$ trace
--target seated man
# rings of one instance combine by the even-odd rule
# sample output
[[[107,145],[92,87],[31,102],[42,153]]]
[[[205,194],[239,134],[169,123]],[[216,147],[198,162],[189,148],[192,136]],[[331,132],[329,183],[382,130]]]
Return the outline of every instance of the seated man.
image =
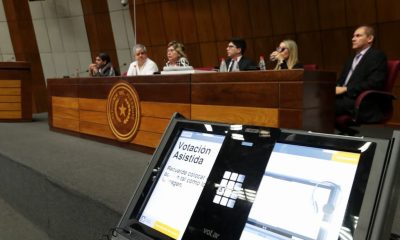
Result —
[[[252,69],[252,67],[257,66],[250,60],[243,56],[245,52],[246,48],[246,43],[243,39],[235,38],[230,40],[227,47],[227,54],[228,58],[226,61],[226,66],[228,66],[228,70],[229,72],[234,71],[241,71],[245,70]]]
[[[337,116],[345,114],[354,114],[354,107],[357,96],[364,91],[373,89],[378,90],[382,89],[387,79],[387,59],[384,53],[372,47],[374,39],[374,29],[369,26],[360,26],[354,32],[352,40],[352,48],[356,54],[347,61],[338,80],[336,88],[336,94],[335,113]],[[363,105],[363,111],[359,113],[359,120],[366,122],[374,122],[379,121],[382,117],[379,104],[372,99]]]
[[[147,50],[145,46],[141,44],[136,44],[133,49],[135,61],[130,64],[127,74],[127,76],[144,75],[151,75],[155,73],[153,72],[158,72],[158,68],[155,62],[148,58],[147,54]]]
[[[95,63],[90,64],[89,67],[89,75],[92,76],[114,76],[118,75],[114,68],[113,67],[110,56],[106,53],[100,53],[97,57],[96,55]]]

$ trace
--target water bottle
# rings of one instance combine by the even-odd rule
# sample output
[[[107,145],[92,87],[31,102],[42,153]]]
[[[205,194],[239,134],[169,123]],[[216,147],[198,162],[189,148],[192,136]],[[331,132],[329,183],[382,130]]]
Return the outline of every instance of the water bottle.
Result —
[[[258,65],[260,70],[266,70],[266,66],[264,58],[265,57],[261,55],[259,58],[259,62]]]
[[[220,62],[219,72],[227,72],[227,68],[226,63],[224,58],[221,58],[221,64]]]

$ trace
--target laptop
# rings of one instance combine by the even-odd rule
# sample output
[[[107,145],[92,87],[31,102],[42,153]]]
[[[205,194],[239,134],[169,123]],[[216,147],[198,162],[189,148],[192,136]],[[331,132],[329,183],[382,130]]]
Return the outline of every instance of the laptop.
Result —
[[[115,240],[158,239],[162,240],[179,239],[280,240],[297,239],[312,240],[363,239],[389,239],[390,231],[397,200],[393,193],[399,187],[395,172],[399,170],[399,132],[395,132],[392,139],[358,138],[307,132],[296,130],[194,121],[187,120],[176,114],[172,119],[163,136],[142,179],[116,228]]]

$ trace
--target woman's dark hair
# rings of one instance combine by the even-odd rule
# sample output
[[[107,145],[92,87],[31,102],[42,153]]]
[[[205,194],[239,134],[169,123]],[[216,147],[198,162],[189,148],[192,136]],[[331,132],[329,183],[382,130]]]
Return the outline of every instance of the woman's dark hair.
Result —
[[[101,53],[100,52],[98,56],[102,61],[106,61],[106,63],[112,62],[111,61],[110,56],[106,53],[102,52]]]

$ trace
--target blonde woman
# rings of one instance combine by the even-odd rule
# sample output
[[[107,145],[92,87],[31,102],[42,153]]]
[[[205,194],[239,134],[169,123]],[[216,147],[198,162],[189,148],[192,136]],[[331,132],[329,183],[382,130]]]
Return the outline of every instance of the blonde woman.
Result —
[[[188,66],[190,65],[188,60],[184,51],[184,46],[183,44],[176,41],[172,41],[168,44],[167,51],[167,55],[168,61],[166,64],[166,66]]]
[[[270,54],[270,60],[273,61],[277,61],[276,65],[275,70],[288,69],[296,69],[303,68],[303,64],[299,63],[298,56],[298,50],[296,42],[292,40],[288,39],[281,42],[276,50]]]

